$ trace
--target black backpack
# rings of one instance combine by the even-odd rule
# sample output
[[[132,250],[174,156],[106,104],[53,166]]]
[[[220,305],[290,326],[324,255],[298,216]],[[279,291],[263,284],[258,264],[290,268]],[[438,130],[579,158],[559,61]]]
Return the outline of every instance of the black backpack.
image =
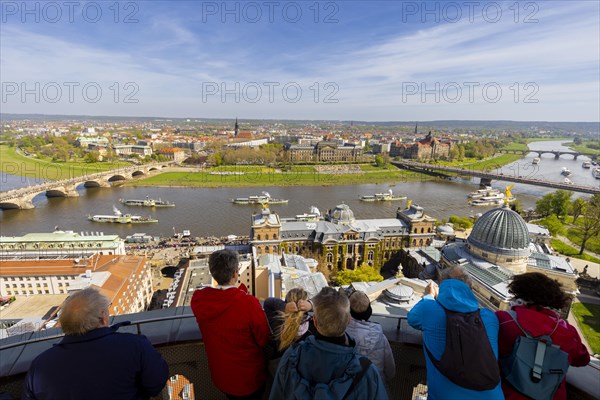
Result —
[[[454,312],[443,307],[446,315],[446,339],[445,348],[440,360],[436,360],[425,344],[425,349],[433,365],[446,377],[455,384],[468,389],[480,391],[494,389],[500,382],[500,373],[498,363],[488,338],[486,330],[480,315],[480,310],[469,313]]]

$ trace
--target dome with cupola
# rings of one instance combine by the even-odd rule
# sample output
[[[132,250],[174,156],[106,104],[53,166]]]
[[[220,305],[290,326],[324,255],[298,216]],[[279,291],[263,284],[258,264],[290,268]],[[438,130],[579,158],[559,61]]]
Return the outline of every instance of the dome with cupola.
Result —
[[[342,204],[337,206],[333,209],[329,211],[327,218],[330,222],[334,223],[343,224],[349,224],[355,220],[353,211],[346,204]]]
[[[516,272],[524,268],[530,253],[529,243],[530,243],[528,230],[525,222],[521,216],[507,206],[495,209],[486,212],[478,219],[474,225],[472,231],[467,240],[468,248],[471,254],[481,257],[497,264],[511,269]]]

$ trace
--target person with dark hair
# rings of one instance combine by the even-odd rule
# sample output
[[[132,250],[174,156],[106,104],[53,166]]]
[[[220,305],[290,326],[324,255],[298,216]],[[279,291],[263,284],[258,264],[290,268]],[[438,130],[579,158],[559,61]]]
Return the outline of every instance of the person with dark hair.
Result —
[[[216,387],[224,393],[228,399],[261,399],[265,389],[266,375],[266,368],[263,350],[269,340],[271,333],[266,317],[258,300],[235,286],[239,277],[239,263],[237,251],[221,250],[211,254],[209,258],[209,271],[218,284],[215,288],[208,287],[198,290],[192,295],[191,306],[203,338],[212,380]]]
[[[354,291],[349,295],[351,319],[346,331],[349,336],[356,341],[356,346],[359,353],[369,358],[377,368],[381,377],[388,385],[395,375],[395,363],[390,345],[383,332],[381,325],[377,323],[369,321],[372,311],[369,297],[363,291]]]
[[[366,358],[359,355],[355,347],[355,343],[345,332],[350,319],[350,306],[347,296],[330,287],[325,287],[312,300],[314,311],[313,319],[316,330],[315,335],[295,344],[285,352],[280,362],[269,398],[273,400],[306,398],[321,399],[372,400],[384,400],[388,398],[384,384],[375,366]]]
[[[509,292],[512,296],[511,308],[519,325],[529,334],[534,337],[550,335],[553,345],[557,345],[568,354],[569,364],[573,366],[584,366],[588,364],[590,359],[589,353],[575,328],[566,321],[560,318],[559,313],[569,302],[569,295],[564,292],[559,282],[535,271],[514,276],[508,287]],[[496,314],[500,322],[499,341],[499,353],[501,357],[509,355],[517,338],[525,335],[521,330],[511,315],[505,311],[497,311]],[[502,388],[506,399],[529,399],[503,381]],[[553,400],[560,400],[567,399],[566,383],[564,379],[555,394]]]
[[[86,288],[70,295],[63,304],[59,316],[60,325],[65,335],[61,341],[39,355],[33,362],[25,379],[22,400],[60,399],[146,399],[159,394],[166,384],[169,375],[168,365],[145,336],[117,332],[121,324],[109,326],[109,312],[110,300],[94,288]]]

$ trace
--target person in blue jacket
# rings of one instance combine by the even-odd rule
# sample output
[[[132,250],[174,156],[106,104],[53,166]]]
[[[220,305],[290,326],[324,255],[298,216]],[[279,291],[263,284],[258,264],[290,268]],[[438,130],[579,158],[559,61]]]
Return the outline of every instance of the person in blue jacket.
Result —
[[[384,384],[375,366],[365,358],[362,360],[355,347],[355,343],[345,332],[350,319],[350,307],[347,295],[325,286],[312,300],[314,313],[313,317],[316,333],[302,341],[295,344],[285,352],[280,362],[269,397],[271,400],[330,399],[363,400],[387,400],[388,398]]]
[[[160,393],[167,381],[169,373],[167,364],[145,336],[117,332],[119,325],[108,327],[110,301],[94,288],[87,288],[70,295],[65,301],[58,319],[65,336],[59,343],[42,353],[33,361],[24,383],[23,400],[55,400],[78,399],[94,400],[121,399],[147,399]]]
[[[471,289],[471,279],[467,272],[461,267],[453,267],[442,271],[441,282],[439,289],[434,283],[430,283],[425,290],[425,296],[408,312],[408,324],[414,328],[422,331],[423,342],[435,358],[439,360],[444,352],[446,343],[446,315],[442,306],[451,311],[467,313],[476,311],[479,307],[477,300]],[[428,395],[428,400],[447,399],[467,400],[472,399],[491,400],[504,399],[500,382],[494,389],[478,391],[465,388],[454,383],[447,378],[433,365],[426,352],[424,352],[426,360]],[[494,313],[490,310],[482,308],[480,314],[496,359],[498,355],[498,341],[499,323]]]

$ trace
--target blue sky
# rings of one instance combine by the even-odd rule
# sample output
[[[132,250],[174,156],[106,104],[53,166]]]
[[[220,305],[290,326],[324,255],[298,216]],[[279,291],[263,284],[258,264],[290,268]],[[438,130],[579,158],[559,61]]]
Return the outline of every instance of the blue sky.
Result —
[[[1,112],[24,113],[179,117],[316,119],[345,120],[437,120],[444,119],[497,120],[600,121],[600,2],[588,1],[489,2],[267,1],[248,2],[152,1],[118,2],[118,15],[113,1],[76,2],[71,10],[61,2],[30,2],[24,10],[22,2],[3,2],[0,11],[0,69],[2,85]]]

